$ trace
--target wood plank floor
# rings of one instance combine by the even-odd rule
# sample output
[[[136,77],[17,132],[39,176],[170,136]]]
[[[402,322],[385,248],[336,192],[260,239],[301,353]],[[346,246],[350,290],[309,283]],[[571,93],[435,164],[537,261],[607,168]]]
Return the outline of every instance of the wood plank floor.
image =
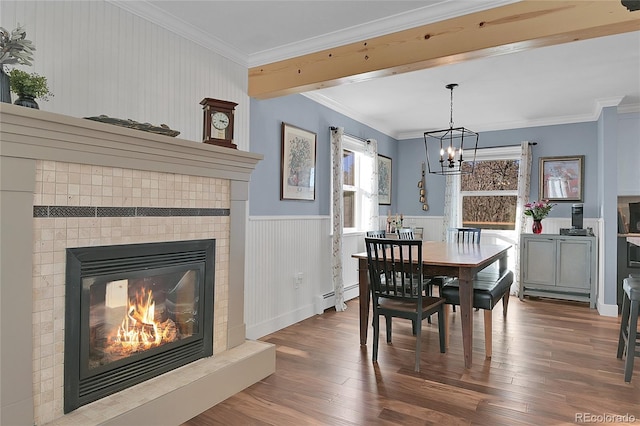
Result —
[[[617,424],[640,422],[640,360],[636,360],[631,384],[624,383],[623,361],[616,358],[619,318],[600,316],[586,304],[562,301],[510,297],[507,320],[503,320],[501,305],[493,310],[493,358],[486,361],[484,351],[482,311],[474,312],[473,367],[468,370],[464,369],[460,320],[452,312],[450,346],[446,354],[439,354],[436,319],[432,324],[423,323],[421,373],[413,372],[415,341],[408,321],[393,319],[393,345],[386,345],[382,320],[378,363],[371,362],[371,331],[366,348],[359,345],[358,299],[350,301],[346,312],[330,310],[260,339],[277,345],[276,372],[270,376],[186,422],[183,426],[226,425],[470,425],[557,425],[581,423],[580,419]]]

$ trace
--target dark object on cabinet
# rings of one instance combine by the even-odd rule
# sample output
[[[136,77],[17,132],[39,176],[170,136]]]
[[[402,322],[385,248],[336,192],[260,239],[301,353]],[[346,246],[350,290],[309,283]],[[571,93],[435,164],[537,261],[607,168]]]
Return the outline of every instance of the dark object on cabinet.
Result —
[[[583,227],[583,209],[584,205],[581,203],[577,204],[573,204],[572,207],[572,229],[582,229]]]
[[[629,212],[630,216],[629,227],[629,233],[640,233],[640,201],[635,203],[629,203]]]

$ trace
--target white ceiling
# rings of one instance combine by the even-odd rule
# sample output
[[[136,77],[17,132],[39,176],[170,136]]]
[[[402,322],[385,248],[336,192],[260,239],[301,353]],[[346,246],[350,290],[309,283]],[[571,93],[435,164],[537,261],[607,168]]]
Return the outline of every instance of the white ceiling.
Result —
[[[453,116],[455,124],[478,132],[502,129],[597,120],[601,107],[618,105],[621,111],[640,111],[640,31],[480,59],[304,93],[311,98],[397,139],[420,137],[424,131],[449,127],[450,93],[444,85],[455,82]],[[118,6],[168,29],[248,67],[285,59],[344,44],[510,3],[515,0],[467,1],[455,0],[406,1],[366,0],[338,1],[237,1],[110,1]]]

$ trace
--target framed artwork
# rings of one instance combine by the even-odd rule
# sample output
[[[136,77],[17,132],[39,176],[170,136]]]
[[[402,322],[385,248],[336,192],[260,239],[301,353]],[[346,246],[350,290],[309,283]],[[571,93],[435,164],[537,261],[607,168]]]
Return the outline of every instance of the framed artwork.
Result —
[[[583,201],[584,179],[584,156],[563,156],[561,157],[541,157],[539,160],[539,199],[559,202],[568,201]]]
[[[391,195],[392,173],[392,159],[388,157],[378,154],[378,205],[391,205]]]
[[[317,134],[304,130],[283,122],[282,127],[281,168],[281,200],[315,200],[315,180],[316,152]]]

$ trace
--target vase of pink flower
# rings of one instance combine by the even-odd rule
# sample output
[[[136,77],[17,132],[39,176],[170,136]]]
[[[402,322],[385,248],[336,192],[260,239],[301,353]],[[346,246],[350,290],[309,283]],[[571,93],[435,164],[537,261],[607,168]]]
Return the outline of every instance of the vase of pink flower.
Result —
[[[539,200],[541,201],[536,201],[525,204],[524,215],[532,217],[533,221],[532,229],[533,233],[538,234],[542,233],[542,225],[541,221],[549,214],[555,204],[549,203],[549,200]]]

